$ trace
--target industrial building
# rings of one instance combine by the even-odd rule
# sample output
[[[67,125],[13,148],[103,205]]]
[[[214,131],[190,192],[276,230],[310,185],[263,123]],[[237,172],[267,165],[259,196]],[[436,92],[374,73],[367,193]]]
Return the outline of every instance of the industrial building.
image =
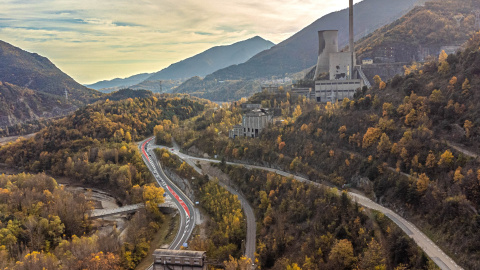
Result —
[[[242,120],[242,124],[234,126],[232,130],[230,130],[229,135],[230,138],[243,137],[249,137],[254,138],[258,137],[262,130],[268,126],[269,124],[273,122],[273,114],[266,109],[254,109],[244,115]]]
[[[261,104],[260,104],[245,103],[241,104],[241,108],[245,110],[246,109],[252,110],[253,109],[261,109]]]
[[[317,102],[336,102],[348,98],[352,99],[357,89],[361,88],[365,85],[369,86],[370,84],[362,71],[361,66],[356,66],[356,58],[354,50],[353,29],[353,1],[350,0],[350,10],[349,14],[350,28],[349,52],[338,52],[338,30],[326,30],[318,32],[319,42],[319,48],[317,64],[315,75],[315,98]],[[317,80],[321,74],[329,72],[329,80]]]
[[[153,270],[207,270],[206,256],[206,252],[202,251],[173,250],[159,249],[155,250],[153,255],[154,257]]]
[[[300,96],[304,96],[308,99],[313,99],[315,98],[315,94],[313,90],[312,92],[312,88],[292,88],[291,93],[292,91],[292,94]]]

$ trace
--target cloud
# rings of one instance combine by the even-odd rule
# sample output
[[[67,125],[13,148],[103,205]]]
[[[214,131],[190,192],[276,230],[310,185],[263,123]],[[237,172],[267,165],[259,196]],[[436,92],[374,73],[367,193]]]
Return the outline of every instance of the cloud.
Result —
[[[157,71],[173,63],[194,55],[214,46],[229,44],[258,35],[277,43],[287,38],[325,14],[346,7],[348,1],[328,0],[319,1],[307,0],[272,0],[268,1],[248,0],[181,0],[133,0],[81,0],[1,0],[3,5],[0,11],[0,39],[26,50],[38,53],[47,57],[68,74],[82,83],[89,83],[104,79],[129,76],[137,73]]]

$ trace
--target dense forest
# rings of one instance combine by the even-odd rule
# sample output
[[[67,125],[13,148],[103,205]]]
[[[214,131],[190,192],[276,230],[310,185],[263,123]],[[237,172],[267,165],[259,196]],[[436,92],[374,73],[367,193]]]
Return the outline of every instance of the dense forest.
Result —
[[[263,269],[302,269],[306,270],[327,269],[437,269],[435,265],[397,226],[392,223],[383,214],[368,211],[356,204],[352,203],[345,193],[339,195],[336,190],[300,182],[266,171],[254,171],[239,167],[219,165],[242,191],[255,209],[258,222],[259,233],[257,247],[257,255]]]
[[[347,99],[335,104],[316,104],[304,98],[292,96],[288,93],[259,93],[248,101],[275,108],[283,122],[269,126],[258,139],[238,138],[234,140],[228,138],[228,129],[241,121],[242,109],[234,102],[230,107],[217,110],[207,110],[204,114],[188,121],[171,135],[190,153],[218,155],[227,159],[278,167],[294,173],[305,175],[315,181],[324,181],[340,187],[346,184],[364,192],[372,198],[392,208],[417,224],[466,269],[477,269],[480,264],[478,240],[480,196],[478,153],[480,131],[478,118],[480,94],[477,90],[480,85],[480,34],[476,34],[465,46],[465,50],[452,55],[441,54],[438,58],[424,64],[407,67],[406,75],[395,77],[385,83],[377,76],[373,88],[359,90],[352,101]]]
[[[128,232],[122,241],[119,237],[119,232],[114,231],[110,234],[102,234],[94,230],[92,223],[88,216],[88,211],[94,207],[86,194],[67,191],[63,186],[58,185],[54,179],[43,174],[21,174],[12,176],[0,175],[0,269],[34,270],[39,269],[133,269],[148,252],[150,237],[158,229],[157,224],[162,222],[163,216],[157,211],[148,209],[135,214],[128,223]],[[149,203],[162,197],[163,190],[152,186],[136,187],[132,191],[137,203]]]
[[[167,119],[174,122],[194,116],[203,110],[206,102],[171,96],[152,96],[145,98],[128,99],[117,101],[100,101],[79,110],[70,116],[52,123],[29,139],[19,140],[0,147],[0,162],[18,169],[33,172],[47,172],[52,175],[69,177],[73,183],[77,182],[82,185],[100,188],[108,191],[124,204],[146,203],[146,210],[137,212],[128,222],[127,232],[120,243],[118,235],[111,235],[105,240],[95,232],[85,218],[85,212],[91,208],[81,195],[67,193],[52,179],[41,175],[5,177],[0,180],[2,212],[0,222],[0,241],[6,266],[16,261],[25,261],[25,268],[17,269],[58,269],[94,269],[95,267],[113,269],[133,269],[148,253],[152,236],[159,228],[163,220],[163,216],[156,207],[148,207],[161,202],[157,199],[163,199],[163,189],[151,186],[152,177],[144,163],[134,141],[142,139],[152,134],[154,126]],[[45,261],[45,264],[38,264],[38,268],[30,268],[33,261]],[[28,235],[28,229],[35,231],[36,235]],[[85,266],[91,261],[93,266]],[[73,252],[80,249],[80,254]]]
[[[129,190],[135,185],[141,185],[151,181],[151,176],[143,162],[136,145],[131,142],[140,140],[152,133],[154,127],[166,119],[176,121],[191,117],[203,110],[204,105],[195,101],[184,98],[158,98],[153,96],[145,99],[129,99],[118,101],[101,101],[81,109],[74,114],[50,125],[36,134],[33,138],[4,146],[0,150],[0,161],[12,166],[34,172],[50,171],[54,175],[68,176],[80,182],[101,187],[106,187],[120,198],[126,198]]]
[[[469,39],[469,36],[477,29],[475,15],[472,11],[480,8],[478,1],[468,0],[445,0],[437,1],[427,1],[423,6],[418,6],[398,20],[388,25],[378,29],[371,34],[363,38],[356,43],[357,55],[359,59],[366,58],[374,58],[381,55],[378,53],[385,49],[391,48],[395,49],[394,53],[396,60],[401,62],[405,61],[407,55],[418,60],[418,53],[425,49],[431,53],[438,50],[443,46],[460,45]]]

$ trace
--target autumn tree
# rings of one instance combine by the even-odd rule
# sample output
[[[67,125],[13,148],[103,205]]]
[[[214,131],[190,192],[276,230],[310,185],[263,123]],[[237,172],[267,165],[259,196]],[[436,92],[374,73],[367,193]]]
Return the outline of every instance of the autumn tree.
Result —
[[[462,173],[462,167],[458,167],[455,171],[454,176],[454,181],[457,183],[461,184],[464,178],[465,178],[463,174]]]
[[[344,125],[345,126],[341,126],[338,131],[339,132],[339,136],[341,140],[342,139],[346,137],[346,134],[345,134],[347,130],[346,126]]]
[[[392,145],[392,144],[387,134],[383,133],[382,133],[377,149],[378,152],[381,153],[388,153],[391,151]]]
[[[472,127],[473,129],[473,123],[471,121],[467,120],[464,123],[464,128],[466,133],[466,137],[469,138],[471,137]]]
[[[387,86],[385,82],[381,81],[379,84],[379,88],[380,90],[384,90],[386,87]]]
[[[387,269],[386,264],[386,260],[383,248],[373,237],[372,239],[368,245],[368,248],[361,257],[360,260],[360,269],[365,270],[385,270]]]
[[[165,200],[163,196],[164,194],[164,189],[160,187],[157,187],[151,184],[152,185],[145,185],[143,191],[143,200],[145,204],[146,209],[150,212],[156,214],[154,215],[159,215],[160,213],[159,212],[158,205],[164,203]]]
[[[330,263],[335,266],[335,269],[350,269],[352,265],[356,262],[357,258],[354,255],[352,243],[346,239],[337,240],[333,246],[329,254],[328,258]]]
[[[469,95],[469,92],[471,88],[470,82],[467,77],[466,79],[465,77],[465,79],[462,85],[462,95],[466,96]]]
[[[252,263],[251,259],[244,256],[243,256],[238,259],[236,259],[230,255],[229,257],[229,261],[225,261],[224,263],[225,267],[225,270],[250,270],[251,268]]]
[[[382,134],[381,130],[379,128],[370,127],[367,131],[363,137],[363,148],[367,148],[375,144]]]
[[[423,194],[427,189],[430,182],[430,180],[428,176],[424,173],[420,175],[419,175],[416,183],[417,189],[417,191],[421,194]]]
[[[443,49],[439,56],[439,63],[438,72],[442,74],[446,74],[448,73],[450,69],[450,65],[449,64],[447,61],[448,55]]]
[[[300,106],[301,105],[297,105],[294,111],[292,116],[293,116],[294,119],[296,119],[302,114],[302,110]]]
[[[445,99],[441,90],[433,90],[432,94],[430,95],[429,100],[434,103],[440,103],[444,101]]]
[[[441,156],[439,161],[438,164],[440,166],[447,167],[451,165],[453,161],[454,157],[451,151],[450,150],[446,150]]]
[[[375,75],[373,79],[376,86],[379,86],[382,81],[381,77],[379,75]]]

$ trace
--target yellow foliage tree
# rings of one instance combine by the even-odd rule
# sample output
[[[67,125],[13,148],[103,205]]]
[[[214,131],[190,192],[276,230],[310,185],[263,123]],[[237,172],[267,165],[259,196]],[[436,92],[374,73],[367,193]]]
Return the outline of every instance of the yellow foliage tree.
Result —
[[[417,189],[418,192],[422,194],[426,191],[430,182],[430,180],[428,176],[424,173],[420,175],[419,176],[416,183]]]
[[[369,127],[363,138],[363,148],[367,148],[375,144],[382,134],[381,130],[377,128],[371,127]]]
[[[353,247],[352,243],[346,239],[337,240],[333,246],[328,257],[330,262],[331,263],[336,266],[336,269],[349,269],[356,261],[356,257],[354,256]]]
[[[468,78],[465,78],[465,79],[462,85],[462,95],[466,95],[465,96],[469,94],[469,90],[471,89],[470,80],[469,82]]]
[[[380,141],[377,147],[377,151],[381,153],[388,153],[390,152],[392,148],[392,144],[387,134],[383,133],[382,134],[380,140]]]
[[[462,168],[460,167],[458,167],[455,172],[454,175],[454,181],[457,183],[462,183],[463,179],[464,179],[464,175],[462,173]]]
[[[464,128],[466,133],[466,137],[469,138],[470,138],[472,129],[473,127],[473,123],[471,121],[467,120],[464,123]]]
[[[384,90],[386,87],[387,86],[385,82],[381,81],[379,84],[379,88],[380,90]]]
[[[450,150],[446,150],[441,156],[439,161],[438,164],[440,166],[448,166],[452,164],[454,157],[451,151]]]
[[[372,239],[368,245],[368,249],[366,250],[361,258],[360,263],[360,269],[365,270],[386,270],[386,260],[383,248],[373,237]]]
[[[157,205],[164,203],[164,189],[160,187],[157,187],[153,185],[146,185],[144,186],[143,195],[143,200],[145,204],[147,211],[158,214],[159,210]]]
[[[224,263],[225,267],[225,270],[250,270],[251,268],[252,263],[251,259],[244,256],[243,256],[239,259],[238,260],[233,257],[230,254],[229,256],[229,261],[225,261]]]
[[[447,62],[446,61],[448,57],[448,54],[443,50],[442,50],[439,56],[439,63]]]
[[[433,90],[432,94],[430,95],[429,100],[434,103],[439,103],[443,102],[445,98],[442,93],[441,90]]]
[[[292,265],[288,265],[286,269],[287,270],[301,270],[303,269],[299,267],[298,264],[294,263]]]
[[[347,130],[347,128],[344,124],[344,126],[341,126],[338,131],[339,132],[339,136],[341,140],[342,139],[346,137],[346,134],[345,134]]]
[[[292,116],[293,116],[294,119],[296,119],[302,114],[302,110],[300,106],[301,105],[297,105],[297,106],[294,111]]]

